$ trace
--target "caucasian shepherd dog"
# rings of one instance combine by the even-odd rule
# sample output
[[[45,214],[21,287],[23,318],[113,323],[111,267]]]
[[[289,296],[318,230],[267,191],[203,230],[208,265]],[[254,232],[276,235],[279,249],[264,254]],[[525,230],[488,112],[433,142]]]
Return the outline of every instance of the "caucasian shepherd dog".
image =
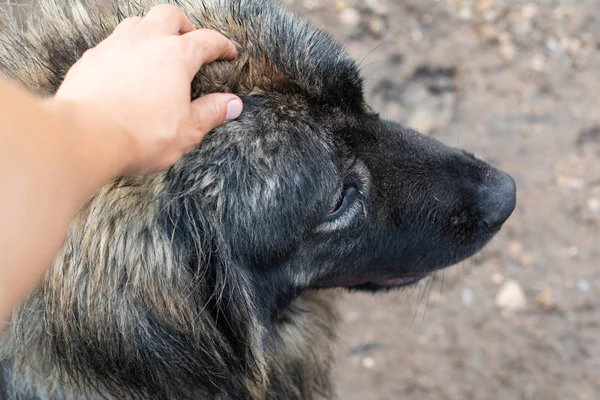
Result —
[[[73,221],[67,241],[42,284],[13,317],[0,345],[3,399],[312,399],[332,397],[329,374],[336,318],[331,287],[374,292],[409,286],[437,270],[474,255],[496,234],[515,208],[515,185],[511,177],[466,152],[446,146],[394,122],[382,120],[365,102],[358,66],[334,40],[271,0],[182,0],[177,3],[198,26],[219,30],[235,42],[241,54],[234,62],[219,62],[203,67],[193,82],[193,98],[215,91],[238,93],[246,104],[243,115],[208,134],[199,146],[169,170],[149,177],[121,178],[107,185],[94,196]],[[122,1],[41,0],[37,14],[22,25],[6,18],[0,38],[0,65],[3,72],[39,94],[52,95],[69,68],[87,49],[104,39],[124,17],[143,14],[157,1],[149,0]]]

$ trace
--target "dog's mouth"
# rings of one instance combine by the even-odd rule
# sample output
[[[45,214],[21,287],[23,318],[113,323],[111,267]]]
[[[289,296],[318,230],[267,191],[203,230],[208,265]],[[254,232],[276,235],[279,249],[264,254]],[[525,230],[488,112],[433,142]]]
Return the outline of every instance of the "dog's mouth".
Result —
[[[385,279],[370,279],[347,277],[329,281],[318,286],[325,288],[344,287],[349,289],[366,290],[393,289],[414,285],[431,275],[431,272],[410,274],[400,277]]]

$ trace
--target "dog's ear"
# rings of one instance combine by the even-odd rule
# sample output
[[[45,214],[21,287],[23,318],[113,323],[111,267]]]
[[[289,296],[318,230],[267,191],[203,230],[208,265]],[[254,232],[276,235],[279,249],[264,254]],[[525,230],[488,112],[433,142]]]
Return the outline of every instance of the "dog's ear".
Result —
[[[221,248],[219,238],[209,216],[202,213],[198,203],[183,193],[174,196],[166,191],[165,173],[148,178],[130,178],[118,180],[102,189],[81,211],[72,224],[67,241],[42,285],[15,316],[11,340],[19,353],[14,358],[24,377],[28,375],[25,369],[40,367],[34,363],[44,362],[45,370],[55,371],[50,381],[66,381],[77,387],[97,387],[118,398],[183,398],[190,393],[211,393],[221,387],[243,394],[245,389],[231,386],[245,380],[230,378],[237,371],[241,376],[258,367],[250,362],[256,355],[247,353],[255,339],[249,336],[251,322],[249,295],[240,284],[245,279],[234,275],[240,271],[228,264],[226,249]],[[45,354],[44,361],[27,359],[28,354]],[[19,348],[19,343],[27,343],[30,348]]]
[[[253,278],[244,264],[233,255],[230,246],[232,242],[224,237],[223,218],[213,202],[221,202],[223,193],[209,193],[200,182],[208,183],[216,173],[210,171],[216,167],[212,166],[195,170],[184,163],[179,163],[169,171],[167,178],[168,185],[165,189],[167,199],[160,216],[160,224],[172,246],[173,255],[179,268],[187,269],[187,274],[200,283],[195,293],[200,292],[204,308],[213,318],[217,329],[235,349],[239,357],[245,358],[244,348],[254,339],[248,337],[251,324],[255,323],[256,314],[252,309],[254,301]]]

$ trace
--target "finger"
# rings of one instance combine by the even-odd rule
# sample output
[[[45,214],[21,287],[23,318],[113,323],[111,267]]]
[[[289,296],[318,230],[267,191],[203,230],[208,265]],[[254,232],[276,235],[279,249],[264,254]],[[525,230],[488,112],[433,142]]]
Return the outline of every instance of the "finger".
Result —
[[[191,103],[192,111],[191,131],[192,131],[190,139],[192,145],[196,145],[204,135],[225,122],[238,118],[243,109],[243,104],[240,98],[232,94],[214,93],[200,97]]]
[[[135,17],[131,17],[127,18],[120,22],[118,26],[116,27],[111,36],[115,37],[126,32],[130,29],[136,26],[142,21],[142,17],[136,16]]]
[[[199,29],[182,36],[181,39],[187,41],[188,45],[183,48],[190,52],[187,56],[190,61],[190,67],[194,76],[202,65],[218,60],[231,60],[238,56],[238,52],[234,44],[222,34],[213,30],[203,29]]]
[[[183,34],[191,32],[196,29],[194,25],[185,15],[181,9],[174,5],[170,4],[160,4],[152,8],[140,23],[138,27],[169,34]]]

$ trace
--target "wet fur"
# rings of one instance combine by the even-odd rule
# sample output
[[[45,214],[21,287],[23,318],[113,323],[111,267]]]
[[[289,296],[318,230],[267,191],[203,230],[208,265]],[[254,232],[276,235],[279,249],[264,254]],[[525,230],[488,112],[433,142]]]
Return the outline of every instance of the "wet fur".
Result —
[[[332,394],[329,375],[336,318],[332,291],[317,289],[342,275],[361,274],[377,262],[383,276],[391,275],[393,261],[408,253],[425,236],[437,253],[406,262],[411,272],[447,266],[480,249],[489,238],[475,239],[466,214],[446,226],[443,207],[418,196],[434,192],[446,184],[437,173],[465,156],[406,129],[381,123],[363,101],[361,81],[354,63],[333,39],[291,14],[281,6],[266,0],[201,0],[177,2],[198,26],[220,30],[237,44],[241,54],[235,62],[218,62],[202,69],[192,84],[193,98],[212,91],[229,91],[242,96],[246,107],[242,117],[211,132],[199,147],[169,170],[151,177],[118,179],[103,188],[81,211],[70,227],[68,239],[41,286],[15,314],[0,346],[4,371],[4,398],[37,399],[328,399]],[[155,1],[121,1],[95,8],[87,1],[43,0],[38,14],[23,31],[9,17],[0,37],[0,66],[3,72],[41,95],[53,94],[69,67],[89,48],[105,38],[123,17],[145,13]],[[360,213],[373,219],[368,229],[351,229],[355,221],[324,223],[321,218],[338,196],[339,187],[351,173],[365,196]],[[387,229],[393,225],[403,226],[403,247],[396,248]],[[398,147],[409,157],[391,167],[383,164],[383,159],[398,157]],[[492,170],[473,160],[481,179]],[[460,251],[446,238],[460,236]],[[415,197],[393,194],[399,190],[413,192]]]

